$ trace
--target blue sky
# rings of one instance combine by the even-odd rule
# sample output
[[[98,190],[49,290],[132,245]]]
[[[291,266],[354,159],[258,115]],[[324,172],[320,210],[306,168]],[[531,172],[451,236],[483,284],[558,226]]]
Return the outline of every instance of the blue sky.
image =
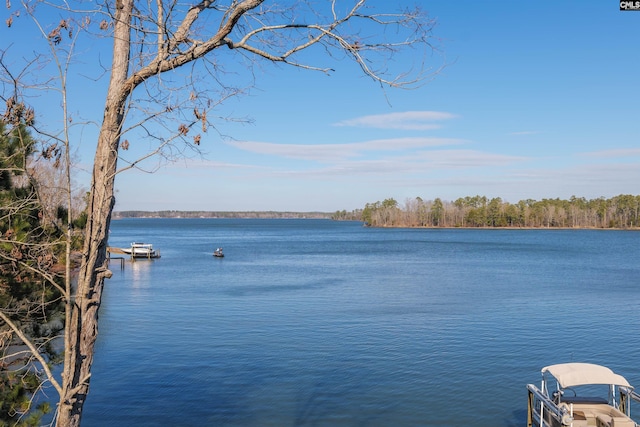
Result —
[[[640,193],[640,47],[640,12],[622,12],[614,0],[513,2],[509,1],[442,1],[421,1],[421,5],[438,22],[434,32],[442,55],[431,55],[434,70],[447,63],[426,85],[414,90],[382,89],[345,61],[331,64],[336,71],[330,75],[282,67],[264,67],[251,94],[227,102],[218,113],[252,118],[253,124],[220,122],[218,132],[209,132],[201,142],[202,156],[190,156],[151,173],[130,170],[117,176],[116,210],[323,211],[362,209],[366,203],[392,198],[401,203],[412,198],[453,200],[466,196],[483,195],[514,203],[523,199],[586,197],[591,198]],[[78,152],[87,170],[96,144],[88,131]],[[82,111],[95,111],[94,120],[100,119],[104,96],[82,98]]]

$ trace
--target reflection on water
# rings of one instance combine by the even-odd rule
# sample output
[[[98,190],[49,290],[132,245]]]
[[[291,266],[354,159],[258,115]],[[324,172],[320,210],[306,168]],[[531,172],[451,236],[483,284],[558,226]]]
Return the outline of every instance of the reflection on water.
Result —
[[[129,263],[129,270],[131,273],[131,284],[135,287],[146,287],[150,286],[150,277],[149,272],[153,265],[155,261],[153,260],[137,260]]]

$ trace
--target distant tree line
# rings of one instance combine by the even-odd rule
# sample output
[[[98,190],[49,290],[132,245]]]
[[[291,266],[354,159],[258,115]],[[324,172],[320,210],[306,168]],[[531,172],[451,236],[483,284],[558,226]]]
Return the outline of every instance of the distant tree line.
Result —
[[[113,219],[126,218],[231,218],[254,219],[302,219],[306,218],[313,219],[328,219],[332,218],[332,213],[316,212],[295,212],[285,211],[281,212],[271,211],[187,211],[165,210],[163,211],[119,211],[113,213]]]
[[[638,228],[640,221],[640,196],[626,195],[620,195],[607,199],[603,198],[589,199],[572,196],[569,200],[558,199],[522,200],[514,204],[504,201],[500,198],[488,198],[484,196],[477,196],[460,198],[452,202],[438,199],[426,201],[420,198],[408,199],[402,207],[392,198],[372,203],[367,203],[363,210],[352,212],[354,216],[360,215],[360,220],[373,227],[499,227],[546,228]]]
[[[352,211],[340,210],[342,211],[337,211],[331,215],[331,219],[341,221],[362,221],[362,209],[357,209]]]

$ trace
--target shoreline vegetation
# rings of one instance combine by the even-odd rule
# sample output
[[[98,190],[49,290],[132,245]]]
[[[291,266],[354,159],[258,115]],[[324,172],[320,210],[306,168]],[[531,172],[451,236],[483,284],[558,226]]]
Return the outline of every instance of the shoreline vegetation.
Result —
[[[522,200],[514,204],[504,201],[498,197],[490,199],[485,196],[477,196],[460,198],[452,202],[439,199],[425,201],[419,197],[406,200],[402,207],[393,199],[386,199],[382,202],[368,203],[361,213],[361,219],[364,223],[373,227],[397,227],[474,228],[579,229],[637,229],[640,222],[640,196],[628,195],[620,195],[607,199],[603,198],[589,199],[573,196],[567,200],[560,199]]]
[[[174,210],[152,211],[113,211],[113,220],[125,218],[183,218],[187,219],[192,218],[219,218],[242,219],[334,219],[335,214],[324,212],[295,212],[285,211],[281,212],[275,211],[182,211]]]
[[[484,196],[477,196],[460,198],[454,201],[444,201],[439,198],[432,200],[424,200],[419,197],[407,199],[402,206],[393,198],[366,204],[364,208],[351,211],[321,212],[263,211],[182,211],[174,210],[152,211],[113,211],[113,220],[125,218],[224,218],[247,219],[325,219],[363,222],[365,226],[396,228],[489,228],[512,229],[640,229],[640,195],[619,195],[608,199],[604,198],[589,199],[573,196],[567,200],[560,199],[522,200],[514,204],[503,201],[500,197],[490,199]]]

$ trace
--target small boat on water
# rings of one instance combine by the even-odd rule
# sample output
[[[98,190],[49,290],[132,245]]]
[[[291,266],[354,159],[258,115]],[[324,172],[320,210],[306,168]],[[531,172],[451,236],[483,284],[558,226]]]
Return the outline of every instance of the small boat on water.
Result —
[[[130,248],[121,248],[122,252],[135,258],[159,258],[160,256],[159,252],[153,249],[153,245],[148,243],[132,242]]]
[[[223,249],[224,248],[220,247],[216,249],[213,254],[214,257],[218,257],[220,258],[224,257]]]
[[[624,377],[603,366],[589,363],[565,363],[545,367],[541,370],[542,380],[540,389],[533,384],[527,384],[528,394],[527,427],[591,427],[636,427],[640,426],[630,416],[631,399],[640,402],[640,397]]]

